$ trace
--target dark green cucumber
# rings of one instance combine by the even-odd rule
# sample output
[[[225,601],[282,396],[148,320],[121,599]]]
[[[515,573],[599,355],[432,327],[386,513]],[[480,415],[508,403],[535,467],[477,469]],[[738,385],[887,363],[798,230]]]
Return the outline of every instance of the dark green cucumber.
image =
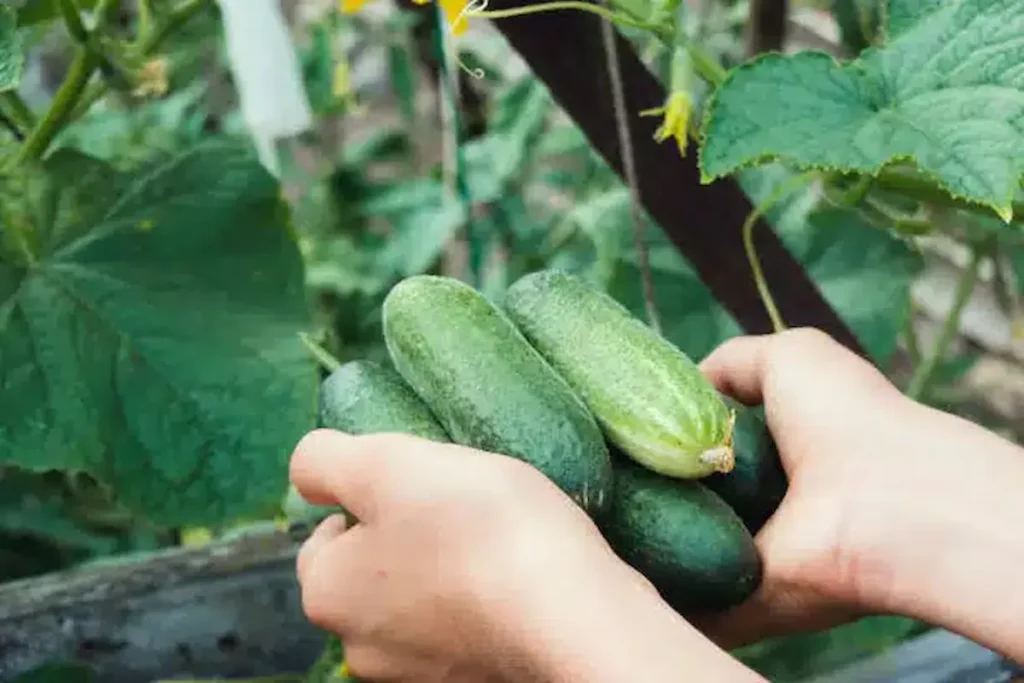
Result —
[[[716,472],[729,472],[734,465],[732,444],[733,416],[716,390],[691,359],[604,292],[578,276],[547,269],[524,276],[507,290],[503,304],[511,319],[546,360],[576,390],[600,424],[609,441],[640,464],[663,475],[697,480]]]
[[[747,407],[728,397],[723,397],[736,415],[734,430],[734,448],[735,468],[727,474],[718,473],[701,480],[704,484],[714,491],[737,512],[751,532],[755,534],[760,530],[780,505],[788,488],[788,480],[780,460],[776,444],[769,431],[763,417],[763,409]]]
[[[449,442],[450,438],[427,406],[392,367],[369,360],[358,360],[345,363],[322,382],[319,404],[319,426],[355,434],[380,433],[403,433],[441,442]]]
[[[369,360],[356,360],[344,364],[329,375],[321,385],[318,414],[319,426],[352,434],[389,433],[401,433],[441,442],[450,442],[449,437],[425,404],[392,367]],[[305,683],[358,683],[357,679],[346,674],[342,668],[345,661],[343,644],[337,636],[330,634],[322,654],[306,674]]]
[[[610,508],[598,523],[605,538],[614,551],[628,564],[645,576],[673,608],[682,613],[698,611],[718,611],[741,603],[755,590],[761,581],[762,567],[752,536],[736,513],[716,494],[699,482],[665,477],[640,466],[617,452],[613,458],[616,480]]]
[[[395,368],[424,401],[454,442],[520,459],[536,467],[590,514],[603,510],[612,488],[611,459],[598,424],[574,391],[544,360],[499,308],[470,286],[451,278],[423,275],[404,279],[389,292],[382,307],[385,342]]]

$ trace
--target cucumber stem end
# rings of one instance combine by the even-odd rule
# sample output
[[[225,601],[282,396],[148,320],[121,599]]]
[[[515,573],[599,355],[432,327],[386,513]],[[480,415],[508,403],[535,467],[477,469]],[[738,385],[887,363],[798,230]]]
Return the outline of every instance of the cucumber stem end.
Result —
[[[731,472],[735,465],[734,453],[731,446],[720,446],[703,451],[699,457],[702,463],[713,466],[716,472],[725,473]]]

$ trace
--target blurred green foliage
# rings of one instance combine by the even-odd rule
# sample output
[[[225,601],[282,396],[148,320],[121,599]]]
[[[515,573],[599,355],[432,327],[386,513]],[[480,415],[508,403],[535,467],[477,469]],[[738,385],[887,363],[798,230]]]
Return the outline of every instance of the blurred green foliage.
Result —
[[[301,66],[319,128],[286,149],[280,187],[239,151],[250,144],[230,89],[215,11],[192,23],[165,47],[172,64],[171,92],[142,102],[115,92],[63,130],[55,143],[112,179],[104,194],[69,203],[51,196],[25,215],[59,217],[62,236],[76,235],[92,245],[85,261],[52,259],[57,268],[86,278],[93,289],[84,304],[52,303],[67,308],[58,321],[24,318],[43,346],[54,345],[61,324],[82,334],[60,337],[67,369],[89,357],[78,345],[96,343],[95,321],[81,307],[117,317],[112,298],[125,316],[104,339],[103,364],[132,358],[132,344],[168,382],[132,372],[122,379],[139,407],[122,425],[91,433],[94,450],[76,459],[65,442],[12,438],[15,429],[0,417],[0,579],[12,579],[64,568],[92,558],[174,544],[184,525],[226,526],[275,514],[273,485],[258,494],[243,485],[247,478],[284,482],[288,440],[313,423],[315,367],[298,340],[304,332],[340,360],[384,357],[378,311],[390,286],[410,274],[442,272],[466,279],[493,296],[529,270],[554,266],[586,275],[643,318],[645,308],[627,190],[538,81],[484,55],[464,55],[487,74],[472,84],[486,108],[484,132],[461,142],[457,157],[437,149],[438,123],[423,120],[423,90],[444,98],[411,48],[415,15],[394,11],[380,21],[331,13],[304,27],[299,38]],[[922,260],[905,235],[873,226],[863,214],[832,205],[812,186],[794,193],[767,213],[770,223],[880,365],[890,361],[910,314],[910,287]],[[656,303],[668,338],[696,359],[741,330],[655,223],[644,225]],[[898,619],[871,619],[828,632],[767,642],[742,650],[742,657],[774,681],[796,681],[884,648],[919,630],[919,624]],[[66,415],[72,437],[90,415],[67,407],[107,391],[95,377],[82,379],[80,396],[60,395],[65,378],[46,384],[45,369],[11,333],[29,268],[8,239],[0,253],[0,355],[20,358],[47,395],[35,416],[42,421]],[[121,232],[123,221],[144,219],[141,202],[125,215],[105,211],[123,202],[113,191],[166,170],[200,149],[215,150],[137,193],[168,230],[145,242]],[[337,93],[338,43],[346,38],[351,72],[366,61],[380,60],[383,80]],[[739,181],[756,204],[792,176],[785,168],[774,165],[742,172]],[[735,59],[740,33],[726,21],[727,29],[707,38],[725,60]],[[938,384],[956,381],[975,358],[966,355],[941,364]],[[218,405],[167,416],[210,389],[223,392]],[[12,387],[26,378],[0,370],[0,405],[14,405]],[[188,481],[195,496],[172,487],[169,500],[152,494],[168,481]],[[261,423],[272,412],[279,430],[267,437]],[[189,466],[198,452],[221,467]],[[852,24],[843,20],[848,43],[861,46]],[[273,208],[278,191],[288,198],[289,213]],[[465,254],[472,249],[483,255],[475,268]],[[192,293],[176,301],[170,293],[178,287]],[[46,18],[35,12],[22,18],[33,23]],[[691,230],[715,230],[715,225],[688,225]],[[213,134],[225,147],[209,148]],[[247,450],[246,460],[226,457]],[[46,453],[54,459],[32,467]]]

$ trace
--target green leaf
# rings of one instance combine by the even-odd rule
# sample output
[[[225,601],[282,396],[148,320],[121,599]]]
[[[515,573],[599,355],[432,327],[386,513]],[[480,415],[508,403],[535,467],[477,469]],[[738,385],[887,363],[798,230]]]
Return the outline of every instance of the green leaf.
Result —
[[[122,504],[160,525],[205,524],[271,513],[286,492],[286,458],[297,439],[313,425],[317,373],[298,336],[308,326],[301,260],[277,186],[248,148],[213,140],[133,177],[115,177],[97,160],[90,165],[83,156],[55,155],[43,170],[28,179],[23,206],[7,209],[4,226],[30,224],[36,237],[26,263],[0,262],[0,460],[35,470],[84,470],[111,487]],[[77,175],[83,185],[66,180]]]
[[[885,0],[882,4],[885,20],[887,36],[893,38],[905,32],[930,13],[943,6],[948,0]]]
[[[910,159],[953,196],[993,208],[1005,221],[1012,217],[1012,200],[1024,170],[1024,48],[1024,17],[1019,0],[951,0],[925,14],[917,24],[883,47],[866,51],[855,61],[842,65],[825,53],[805,52],[790,56],[766,55],[732,71],[724,84],[713,94],[705,119],[705,139],[699,158],[706,182],[764,161],[779,159],[797,167],[875,174],[892,162]]]
[[[60,489],[39,475],[17,470],[9,471],[0,470],[0,533],[21,536],[29,536],[50,542],[63,548],[84,551],[96,556],[112,552],[116,546],[115,539],[97,533],[73,518],[72,510],[64,498]]]
[[[473,201],[486,203],[497,201],[507,192],[510,185],[523,176],[543,134],[551,105],[550,96],[545,88],[534,79],[526,78],[517,82],[504,93],[497,103],[487,135],[464,144],[463,151],[467,169],[467,180]]]
[[[21,82],[24,69],[24,47],[22,37],[18,31],[17,18],[13,10],[6,6],[0,6],[0,92],[4,92],[17,89]]]
[[[878,654],[911,637],[920,633],[923,629],[920,623],[901,617],[871,617],[828,630],[768,640],[733,652],[735,656],[773,683],[796,683],[824,675],[856,660]]]
[[[93,683],[96,679],[95,673],[87,664],[71,663],[56,663],[42,666],[19,676],[10,683]]]
[[[386,218],[391,221],[393,230],[377,260],[377,266],[389,274],[404,277],[424,272],[431,267],[466,219],[466,208],[442,183],[430,180],[398,183],[377,194],[363,206],[367,215]]]
[[[22,7],[18,11],[18,24],[23,27],[56,19],[59,14],[52,0],[25,0]],[[76,0],[77,4],[81,9],[90,10],[96,5],[97,0]]]

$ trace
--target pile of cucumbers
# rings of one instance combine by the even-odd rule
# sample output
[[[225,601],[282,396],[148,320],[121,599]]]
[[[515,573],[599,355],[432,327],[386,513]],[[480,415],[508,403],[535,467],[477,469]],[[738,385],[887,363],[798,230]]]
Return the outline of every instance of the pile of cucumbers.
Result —
[[[788,484],[760,410],[744,407],[718,392],[685,354],[602,291],[579,276],[547,269],[521,277],[495,302],[458,279],[429,275],[412,276],[395,285],[382,304],[383,331],[391,365],[364,360],[349,361],[322,383],[319,425],[352,433],[401,432],[440,442],[452,442],[517,458],[534,465],[589,514],[617,554],[652,582],[666,601],[681,612],[725,609],[745,600],[761,582],[761,563],[752,538],[780,503]]]

